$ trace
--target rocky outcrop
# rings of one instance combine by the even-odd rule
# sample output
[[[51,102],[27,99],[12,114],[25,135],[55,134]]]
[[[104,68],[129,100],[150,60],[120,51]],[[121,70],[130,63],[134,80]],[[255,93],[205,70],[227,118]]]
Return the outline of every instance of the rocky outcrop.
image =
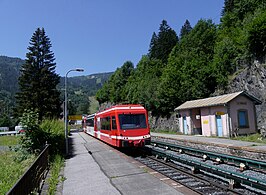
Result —
[[[231,93],[244,90],[248,93],[254,96],[259,99],[262,103],[261,105],[257,105],[256,108],[257,117],[258,129],[261,133],[261,134],[265,136],[266,134],[266,64],[261,64],[256,61],[252,65],[247,67],[241,71],[239,71],[237,75],[230,82],[226,91],[226,93]]]
[[[176,113],[174,113],[168,118],[159,117],[155,117],[149,116],[149,120],[150,128],[154,130],[155,132],[159,130],[173,132],[175,132],[179,131],[178,118],[176,117]]]

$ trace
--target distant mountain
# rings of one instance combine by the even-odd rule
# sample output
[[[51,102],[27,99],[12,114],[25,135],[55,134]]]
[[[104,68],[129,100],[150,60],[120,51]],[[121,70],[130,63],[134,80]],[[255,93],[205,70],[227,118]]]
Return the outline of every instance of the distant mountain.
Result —
[[[5,110],[12,108],[15,104],[15,93],[19,91],[18,80],[19,76],[21,67],[25,61],[19,58],[16,58],[4,56],[0,56],[0,110],[0,114],[3,113],[3,109],[1,107],[6,107]],[[105,81],[112,75],[112,71],[107,73],[101,73],[84,76],[68,77],[68,93],[71,98],[73,102],[73,106],[78,107],[82,107],[79,102],[87,102],[90,96],[94,96],[98,89],[100,89]],[[58,88],[61,92],[62,101],[64,98],[64,86],[65,78],[61,76],[60,81]]]
[[[106,82],[113,73],[114,72],[109,72],[105,73],[101,73],[93,74],[86,76],[67,77],[67,84],[68,90],[81,90],[89,96],[94,96],[98,89],[99,90],[102,86],[104,82]],[[60,78],[60,83],[59,87],[60,89],[64,89],[65,76]]]
[[[10,92],[13,96],[18,90],[18,79],[20,71],[20,68],[24,62],[25,61],[19,58],[15,58],[3,56],[0,56],[0,91],[4,90]]]

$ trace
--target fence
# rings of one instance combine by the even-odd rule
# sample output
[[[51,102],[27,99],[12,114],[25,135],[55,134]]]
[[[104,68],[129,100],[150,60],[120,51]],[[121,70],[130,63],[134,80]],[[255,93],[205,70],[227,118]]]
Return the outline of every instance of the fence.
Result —
[[[49,145],[47,145],[31,166],[17,182],[7,193],[7,195],[28,194],[35,193],[33,192],[38,192],[41,190],[41,186],[44,179],[46,175],[48,169],[49,155]]]

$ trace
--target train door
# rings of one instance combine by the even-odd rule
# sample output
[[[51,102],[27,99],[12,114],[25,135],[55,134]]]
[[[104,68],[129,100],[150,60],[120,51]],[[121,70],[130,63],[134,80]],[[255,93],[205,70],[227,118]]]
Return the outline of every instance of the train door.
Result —
[[[184,134],[188,134],[188,130],[187,123],[186,116],[183,116],[183,132]]]
[[[112,141],[112,145],[119,146],[119,143],[117,139],[118,132],[117,131],[117,127],[116,118],[117,117],[113,116],[111,118],[111,129]]]
[[[100,137],[101,123],[101,119],[99,116],[95,118],[98,120],[96,122],[95,135],[94,134],[95,137],[100,139],[102,137]]]
[[[221,115],[216,115],[216,124],[217,134],[220,138],[221,137],[223,136],[223,132],[222,123]]]

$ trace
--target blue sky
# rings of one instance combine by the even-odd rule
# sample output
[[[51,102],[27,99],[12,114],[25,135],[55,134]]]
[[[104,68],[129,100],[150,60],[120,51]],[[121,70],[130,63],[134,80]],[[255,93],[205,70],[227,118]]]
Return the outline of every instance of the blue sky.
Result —
[[[113,71],[122,66],[124,62],[128,60],[133,62],[135,67],[143,55],[147,54],[151,38],[153,32],[157,33],[162,20],[165,19],[170,27],[176,31],[178,35],[183,24],[187,18],[193,27],[199,19],[211,19],[218,25],[224,0],[115,0],[12,0],[0,0],[0,22],[1,26],[0,37],[0,55],[25,59],[30,40],[35,30],[39,27],[44,27],[47,35],[50,38],[52,45],[51,49],[55,55],[57,66],[56,71],[59,75],[64,76],[68,70],[75,68],[82,68],[86,71],[82,73],[72,72],[69,76],[87,75],[95,73],[109,72]]]

